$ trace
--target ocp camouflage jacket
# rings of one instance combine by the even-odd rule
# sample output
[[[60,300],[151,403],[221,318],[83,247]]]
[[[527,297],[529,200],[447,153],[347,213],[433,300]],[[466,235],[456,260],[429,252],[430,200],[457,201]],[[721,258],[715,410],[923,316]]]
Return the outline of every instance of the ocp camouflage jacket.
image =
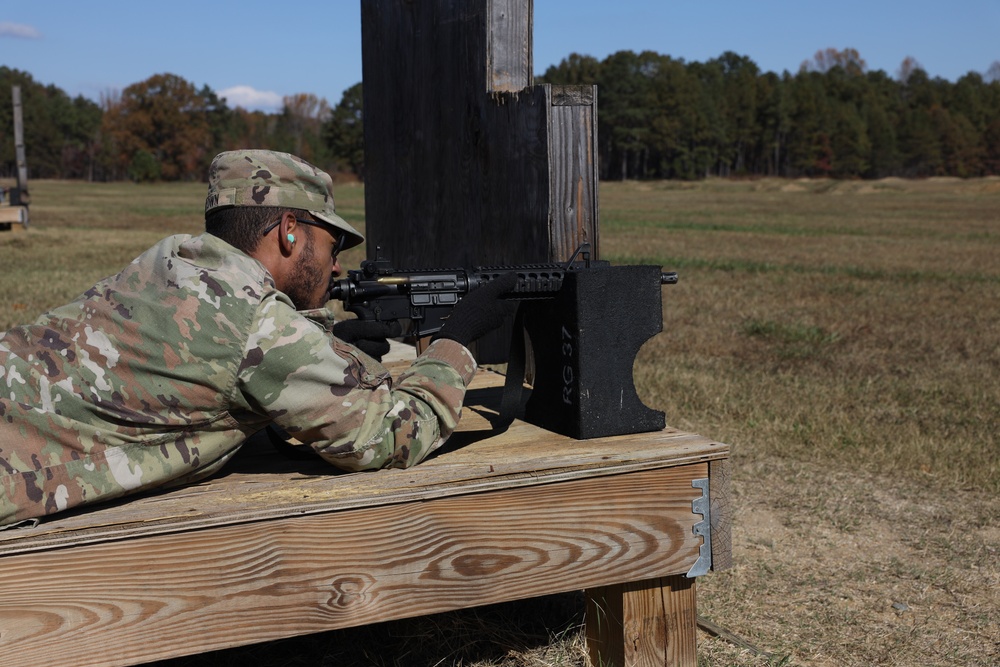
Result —
[[[167,484],[187,483],[215,473],[240,447],[247,437],[274,422],[340,469],[351,470],[409,466],[420,461],[446,440],[457,424],[466,387],[477,367],[467,349],[452,340],[436,340],[395,383],[381,364],[328,333],[334,319],[327,311],[297,312],[260,263],[211,235],[167,237],[119,273],[100,282],[71,303],[44,314],[33,324],[0,333],[0,525]]]

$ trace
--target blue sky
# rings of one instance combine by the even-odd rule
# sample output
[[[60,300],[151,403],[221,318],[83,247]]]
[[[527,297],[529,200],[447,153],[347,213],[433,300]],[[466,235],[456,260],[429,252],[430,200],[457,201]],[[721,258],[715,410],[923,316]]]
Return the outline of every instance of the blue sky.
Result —
[[[145,0],[0,0],[0,64],[29,72],[36,81],[95,99],[161,72],[179,75],[199,87],[206,84],[229,100],[230,106],[276,110],[285,94],[313,93],[335,106],[344,90],[361,80],[360,0],[219,0],[152,2]],[[601,59],[618,50],[650,50],[690,61],[706,61],[728,50],[750,57],[763,71],[794,71],[817,51],[828,47],[857,49],[870,68],[894,74],[905,57],[914,57],[931,76],[955,80],[970,71],[984,73],[1000,56],[1000,0],[844,0],[822,3],[785,0],[534,0],[534,71],[539,74],[574,51]]]

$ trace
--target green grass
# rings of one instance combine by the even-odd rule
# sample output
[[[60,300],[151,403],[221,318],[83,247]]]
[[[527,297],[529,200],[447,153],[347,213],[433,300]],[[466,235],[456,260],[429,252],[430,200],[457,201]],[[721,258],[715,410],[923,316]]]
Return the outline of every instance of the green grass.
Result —
[[[701,611],[779,659],[755,656],[715,639],[701,638],[701,664],[996,665],[1000,629],[1000,333],[1000,179],[905,181],[892,179],[876,183],[774,180],[685,183],[602,183],[600,253],[617,263],[649,263],[680,272],[680,283],[664,288],[664,332],[643,346],[633,372],[644,402],[666,412],[668,424],[732,443],[735,499],[734,556],[738,566],[699,581]],[[167,234],[200,231],[205,184],[136,185],[39,182],[33,184],[32,228],[25,233],[0,233],[0,329],[31,319],[44,310],[72,298]],[[289,665],[584,665],[579,599],[570,595],[376,626],[171,661],[171,667],[226,664]],[[338,211],[363,226],[364,188],[349,183],[338,187]],[[361,249],[344,255],[345,268],[359,264]]]
[[[621,222],[602,228],[602,255],[618,263],[655,263],[680,272],[680,283],[665,290],[665,324],[671,334],[648,343],[635,369],[643,399],[666,410],[670,421],[737,444],[752,441],[754,451],[840,463],[853,462],[946,487],[953,484],[1000,492],[1000,442],[993,426],[1000,411],[1000,309],[988,307],[1000,298],[1000,192],[990,182],[895,183],[891,191],[872,189],[864,194],[832,194],[861,184],[809,183],[783,193],[781,181],[721,182],[681,188],[635,183],[604,185],[601,192],[602,218]],[[698,212],[702,224],[671,225],[677,211]],[[820,219],[837,219],[833,227],[815,226]],[[938,211],[936,224],[926,215],[928,210]]]

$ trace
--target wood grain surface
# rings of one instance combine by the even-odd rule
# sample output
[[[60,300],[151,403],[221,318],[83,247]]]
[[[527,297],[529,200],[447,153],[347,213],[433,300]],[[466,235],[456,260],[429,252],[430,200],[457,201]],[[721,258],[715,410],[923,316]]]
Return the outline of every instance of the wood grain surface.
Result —
[[[600,259],[599,230],[597,124],[597,86],[550,86],[549,133],[550,170],[549,175],[550,218],[549,227],[550,259],[568,262],[582,242],[590,243],[592,259]]]
[[[123,665],[343,627],[621,582],[638,581],[685,572],[697,558],[701,539],[692,534],[691,502],[697,494],[690,481],[707,475],[707,463],[688,465],[465,495],[157,535],[9,556],[0,559],[0,655],[18,655],[18,665]]]
[[[508,489],[724,459],[729,455],[729,446],[699,435],[668,428],[660,432],[578,441],[517,420],[500,435],[491,430],[503,376],[482,371],[473,382],[458,433],[432,458],[409,470],[388,470],[348,474],[336,471],[323,461],[291,459],[279,455],[265,438],[253,438],[219,475],[198,484],[161,493],[152,493],[47,519],[36,528],[0,531],[0,556],[219,526],[438,498],[499,489]]]
[[[633,581],[623,584],[587,589],[587,642],[591,664],[612,667],[695,667],[697,663],[697,630],[696,581],[680,574],[643,581]]]

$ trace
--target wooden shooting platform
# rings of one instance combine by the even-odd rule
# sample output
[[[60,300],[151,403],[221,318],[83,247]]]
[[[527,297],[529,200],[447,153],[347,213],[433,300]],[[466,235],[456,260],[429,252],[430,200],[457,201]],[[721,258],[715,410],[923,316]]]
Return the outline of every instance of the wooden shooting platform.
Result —
[[[28,211],[26,207],[20,206],[11,206],[4,203],[0,203],[0,231],[23,231],[27,229],[28,225]]]
[[[703,436],[671,430],[577,441],[516,420],[504,433],[495,433],[503,376],[482,370],[473,382],[459,430],[435,456],[411,469],[338,475],[323,462],[285,459],[268,444],[253,438],[218,476],[197,485],[52,518],[37,527],[0,531],[0,654],[22,667],[128,665],[312,633],[570,591],[587,591],[586,632],[593,665],[696,666],[696,575],[730,565],[728,447]],[[534,85],[532,57],[533,0],[361,0],[366,172],[366,230],[369,259],[381,245],[398,266],[473,266],[568,260],[584,241],[599,259],[597,87]],[[499,362],[480,344],[480,361]]]
[[[705,570],[699,523],[711,537],[711,565],[717,569],[729,565],[728,446],[669,428],[661,432],[576,441],[516,420],[504,434],[491,435],[503,376],[482,370],[471,387],[459,431],[437,455],[412,469],[338,474],[323,462],[285,459],[267,444],[252,439],[218,476],[193,486],[57,516],[35,527],[0,531],[0,653],[21,667],[60,665],[127,665],[334,629],[581,589],[588,591],[587,636],[594,665],[696,665],[696,584],[685,575],[697,564]],[[710,522],[692,508],[707,480],[710,497]]]

